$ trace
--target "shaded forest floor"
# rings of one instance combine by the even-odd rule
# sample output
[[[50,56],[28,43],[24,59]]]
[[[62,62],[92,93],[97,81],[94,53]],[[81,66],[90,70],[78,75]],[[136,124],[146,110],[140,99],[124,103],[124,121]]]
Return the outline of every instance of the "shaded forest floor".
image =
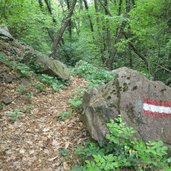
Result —
[[[7,103],[12,99],[9,105],[4,105],[0,112],[0,171],[32,171],[36,170],[41,171],[62,171],[69,170],[70,166],[77,160],[72,152],[75,147],[87,138],[85,129],[80,119],[80,114],[74,111],[70,117],[64,121],[61,121],[57,119],[61,112],[71,110],[68,105],[68,100],[70,99],[75,88],[81,88],[86,86],[86,80],[71,77],[72,84],[57,92],[52,91],[50,88],[46,88],[43,92],[37,93],[31,85],[37,81],[35,78],[25,79],[17,79],[11,83],[0,83],[0,99],[6,98]],[[19,118],[13,123],[7,115],[8,111],[13,111],[19,110]],[[33,96],[31,97],[25,95],[18,91],[17,90],[21,84],[25,85],[27,92],[33,92]],[[65,160],[59,153],[59,149],[70,150],[69,156],[70,160]],[[2,70],[9,74],[13,75],[17,78],[16,73],[8,68],[4,65],[0,64],[1,74]]]

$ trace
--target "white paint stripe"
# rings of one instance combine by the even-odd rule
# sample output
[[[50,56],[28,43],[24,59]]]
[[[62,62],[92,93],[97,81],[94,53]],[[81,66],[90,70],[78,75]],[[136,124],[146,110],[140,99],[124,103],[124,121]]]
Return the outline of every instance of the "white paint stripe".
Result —
[[[171,114],[171,107],[157,106],[145,103],[143,105],[143,109],[146,111],[156,112],[161,113]]]

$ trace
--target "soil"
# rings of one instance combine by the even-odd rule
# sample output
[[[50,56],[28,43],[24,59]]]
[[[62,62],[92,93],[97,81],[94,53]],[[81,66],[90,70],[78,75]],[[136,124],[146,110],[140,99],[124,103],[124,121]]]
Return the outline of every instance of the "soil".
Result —
[[[7,100],[12,99],[9,104],[3,104],[1,100],[0,117],[0,171],[65,171],[70,170],[71,165],[75,164],[77,159],[72,151],[73,151],[75,147],[83,141],[88,138],[84,125],[80,120],[80,113],[69,108],[68,101],[72,96],[74,89],[85,87],[87,83],[84,79],[71,77],[72,84],[66,87],[58,92],[54,92],[52,89],[47,87],[43,92],[39,92],[31,85],[38,81],[34,78],[26,79],[20,78],[17,74],[10,70],[5,65],[1,65],[0,68],[4,71],[8,70],[6,77],[13,75],[15,80],[7,82],[1,80],[0,85],[0,100],[6,98]],[[63,121],[57,119],[61,112],[68,111],[72,111],[72,115],[67,119]],[[16,121],[12,121],[8,115],[8,112],[12,111],[13,112],[18,110],[20,112]],[[62,149],[70,151],[69,156],[69,160],[66,160],[58,151]],[[21,84],[25,85],[27,93],[32,92],[34,93],[31,97],[20,91],[18,89]]]

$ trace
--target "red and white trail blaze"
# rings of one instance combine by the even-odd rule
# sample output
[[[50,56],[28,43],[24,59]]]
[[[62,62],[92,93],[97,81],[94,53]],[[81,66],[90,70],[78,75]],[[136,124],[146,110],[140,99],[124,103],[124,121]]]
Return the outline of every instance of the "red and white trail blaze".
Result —
[[[170,116],[171,118],[171,102],[165,101],[159,101],[148,99],[144,99],[143,108],[144,114],[147,115],[151,115],[155,117],[165,117]]]

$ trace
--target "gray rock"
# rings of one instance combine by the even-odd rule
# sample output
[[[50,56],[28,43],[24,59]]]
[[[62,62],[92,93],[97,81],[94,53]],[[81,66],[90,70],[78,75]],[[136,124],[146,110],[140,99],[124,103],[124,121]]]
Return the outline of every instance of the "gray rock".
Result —
[[[10,104],[11,102],[12,104],[13,99],[9,97],[5,97],[7,96],[3,97],[2,98],[0,101],[0,102],[5,104],[6,105]]]
[[[68,71],[67,70],[66,66],[62,63],[60,61],[49,58],[49,57],[42,54],[38,52],[33,50],[34,49],[27,49],[27,50],[24,55],[22,61],[26,64],[27,64],[34,67],[33,68],[37,70],[37,72],[44,73],[45,73],[52,76],[56,76],[62,79],[63,80],[69,80],[70,76]]]
[[[13,40],[14,38],[13,37],[9,32],[8,28],[4,25],[0,25],[0,38],[7,40]]]
[[[12,83],[13,81],[17,79],[18,78],[14,75],[7,75],[9,76],[5,78],[5,83]]]
[[[162,140],[169,147],[171,147],[171,106],[167,108],[167,112],[164,114],[163,108],[159,109],[162,110],[157,113],[153,111],[149,107],[148,111],[145,107],[145,103],[154,102],[159,104],[157,105],[171,104],[171,88],[167,86],[161,82],[157,81],[151,81],[146,78],[140,73],[136,71],[124,67],[113,71],[118,74],[114,79],[105,85],[100,86],[89,91],[84,94],[83,101],[83,112],[82,117],[91,135],[95,140],[99,141],[103,140],[104,136],[108,131],[106,127],[106,122],[117,117],[120,113],[123,117],[125,123],[126,122],[127,126],[133,127],[137,132],[136,137],[145,141],[152,140]]]

